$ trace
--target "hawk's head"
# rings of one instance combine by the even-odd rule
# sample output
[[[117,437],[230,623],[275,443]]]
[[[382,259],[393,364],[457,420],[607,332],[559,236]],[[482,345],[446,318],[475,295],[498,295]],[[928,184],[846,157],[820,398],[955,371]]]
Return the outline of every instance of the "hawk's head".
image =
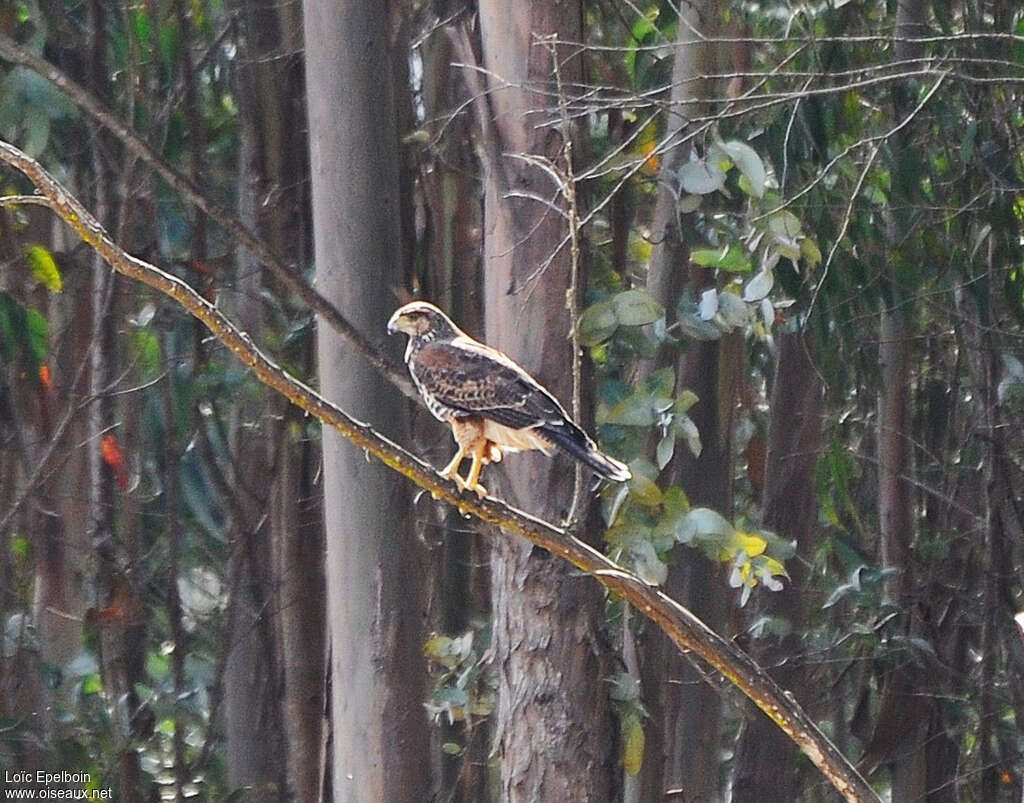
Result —
[[[412,338],[424,340],[449,340],[461,333],[455,325],[439,308],[425,301],[413,301],[397,309],[391,317],[387,326],[388,332],[392,334],[401,330]]]

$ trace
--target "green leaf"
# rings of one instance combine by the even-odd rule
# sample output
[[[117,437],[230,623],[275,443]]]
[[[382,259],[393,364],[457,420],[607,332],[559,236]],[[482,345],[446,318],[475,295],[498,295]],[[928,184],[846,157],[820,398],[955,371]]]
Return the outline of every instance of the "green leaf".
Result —
[[[614,307],[615,316],[620,325],[635,326],[653,323],[664,315],[664,309],[647,291],[636,289],[618,293],[612,300]]]
[[[676,529],[676,539],[682,543],[690,543],[694,538],[707,536],[711,535],[723,537],[731,536],[734,531],[732,524],[717,512],[705,507],[698,507],[690,510],[679,522]]]
[[[690,504],[684,490],[676,485],[667,489],[663,495],[663,503],[666,513],[671,516],[682,516],[690,510]]]
[[[29,549],[30,545],[28,539],[22,536],[13,536],[10,541],[10,549],[12,554],[20,558],[26,558],[29,553]]]
[[[179,32],[177,26],[165,25],[159,26],[158,41],[158,49],[162,63],[169,69],[178,63],[180,46]]]
[[[670,430],[660,440],[656,448],[656,462],[660,470],[664,468],[671,461],[675,448],[676,434],[674,430]]]
[[[653,544],[648,540],[636,540],[630,546],[630,551],[637,574],[646,582],[653,585],[662,585],[667,579],[668,567],[658,556]]]
[[[750,307],[738,296],[731,292],[726,291],[718,294],[718,306],[716,318],[730,330],[746,326],[750,319],[751,315]]]
[[[34,244],[25,249],[24,258],[34,277],[37,281],[52,292],[61,292],[63,287],[61,274],[51,253],[42,245]]]
[[[691,252],[690,257],[691,262],[702,267],[710,267],[729,272],[738,272],[747,273],[753,269],[748,255],[740,246],[730,245],[720,249],[698,249]]]
[[[745,143],[739,141],[720,142],[717,147],[726,153],[747,180],[750,194],[760,199],[763,195],[766,181],[766,171],[762,160],[755,150]]]
[[[47,319],[36,310],[30,308],[25,310],[29,350],[37,365],[46,362],[48,354],[48,345],[49,329]]]
[[[747,302],[754,302],[759,301],[765,297],[770,293],[774,283],[774,276],[772,271],[763,269],[756,274],[747,284],[744,289],[743,296],[743,300]]]
[[[673,412],[678,413],[685,413],[696,404],[699,399],[698,395],[689,389],[684,389],[679,393],[673,406]]]
[[[628,775],[635,776],[641,771],[645,745],[645,734],[639,716],[634,714],[624,718],[622,726],[623,748],[623,766]]]
[[[782,210],[771,217],[768,222],[768,230],[779,238],[789,240],[795,240],[801,233],[801,224],[799,219],[792,213],[787,210]]]
[[[134,334],[133,341],[135,352],[143,377],[147,379],[155,377],[160,371],[162,364],[162,348],[158,337],[147,329],[139,329]]]
[[[678,172],[679,181],[684,191],[689,194],[700,195],[709,194],[718,190],[725,184],[726,174],[716,165],[701,161],[692,161],[684,165]]]
[[[24,135],[22,141],[22,150],[29,156],[35,159],[39,157],[45,149],[49,140],[50,130],[50,118],[45,111],[37,106],[30,106],[26,110],[22,120]]]
[[[652,373],[645,382],[645,388],[652,396],[667,399],[671,397],[675,382],[675,370],[670,366],[658,370]]]
[[[675,417],[673,423],[673,427],[679,435],[683,437],[690,451],[695,457],[699,457],[702,451],[702,444],[698,427],[694,421],[687,415],[682,414]]]
[[[81,683],[81,693],[87,695],[99,693],[102,689],[102,682],[99,673],[92,673],[83,677]]]
[[[662,496],[661,490],[653,480],[648,477],[638,473],[634,473],[633,477],[629,481],[629,486],[632,498],[642,505],[649,506],[654,506],[660,503]]]
[[[153,40],[153,26],[149,15],[144,6],[137,6],[134,11],[133,20],[136,39],[142,47],[147,50],[152,46]]]
[[[652,426],[656,420],[650,398],[644,394],[633,394],[621,400],[609,410],[601,424],[613,424],[625,426],[637,426],[641,427]]]
[[[607,340],[613,335],[619,324],[613,301],[604,301],[593,305],[583,312],[578,323],[578,336],[582,346],[595,346]]]
[[[810,237],[805,237],[800,243],[800,255],[809,269],[815,268],[822,260],[822,254],[815,240]]]

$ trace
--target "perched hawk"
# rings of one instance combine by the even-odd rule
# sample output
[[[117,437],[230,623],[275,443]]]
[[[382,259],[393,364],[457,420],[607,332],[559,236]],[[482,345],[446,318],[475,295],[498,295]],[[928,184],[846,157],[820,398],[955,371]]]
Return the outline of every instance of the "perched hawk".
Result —
[[[600,452],[591,438],[571,420],[559,402],[521,367],[499,351],[478,342],[460,330],[440,309],[427,302],[415,301],[398,308],[388,323],[389,334],[400,330],[410,336],[404,357],[412,378],[433,416],[450,424],[459,450],[440,474],[453,479],[459,486],[485,496],[486,490],[478,481],[483,464],[500,461],[504,452],[538,449],[550,456],[556,446],[607,479],[623,482],[631,477],[628,466]],[[465,480],[456,472],[466,455],[473,459]]]

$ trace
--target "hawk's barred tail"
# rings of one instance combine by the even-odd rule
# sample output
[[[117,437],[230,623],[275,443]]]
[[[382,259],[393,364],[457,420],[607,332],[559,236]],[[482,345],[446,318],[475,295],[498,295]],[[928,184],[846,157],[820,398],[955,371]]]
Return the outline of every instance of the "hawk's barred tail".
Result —
[[[586,465],[601,477],[614,481],[621,482],[631,479],[631,472],[625,464],[601,452],[585,432],[570,421],[566,421],[561,425],[546,425],[539,428],[540,432],[556,446]]]

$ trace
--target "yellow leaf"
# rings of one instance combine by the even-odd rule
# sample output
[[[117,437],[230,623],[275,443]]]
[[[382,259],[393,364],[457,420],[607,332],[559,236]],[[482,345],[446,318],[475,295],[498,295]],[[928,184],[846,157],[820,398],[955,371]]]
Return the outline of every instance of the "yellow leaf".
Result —
[[[636,776],[641,770],[645,745],[645,735],[639,717],[634,715],[627,716],[623,724],[623,762],[624,768],[629,775]]]
[[[800,254],[805,263],[808,274],[822,261],[822,255],[820,250],[813,238],[807,237],[800,242]]]
[[[763,566],[770,572],[772,576],[782,576],[788,579],[789,577],[788,573],[782,563],[776,559],[765,555]]]
[[[749,559],[762,554],[765,550],[767,546],[767,541],[760,536],[755,534],[737,530],[732,535],[729,546],[734,555],[741,551],[745,552]]]
[[[436,661],[441,661],[451,656],[452,640],[450,637],[435,634],[428,638],[423,647],[424,656]]]
[[[52,256],[48,250],[41,245],[36,244],[25,248],[25,259],[35,279],[52,292],[62,292],[62,277]]]

